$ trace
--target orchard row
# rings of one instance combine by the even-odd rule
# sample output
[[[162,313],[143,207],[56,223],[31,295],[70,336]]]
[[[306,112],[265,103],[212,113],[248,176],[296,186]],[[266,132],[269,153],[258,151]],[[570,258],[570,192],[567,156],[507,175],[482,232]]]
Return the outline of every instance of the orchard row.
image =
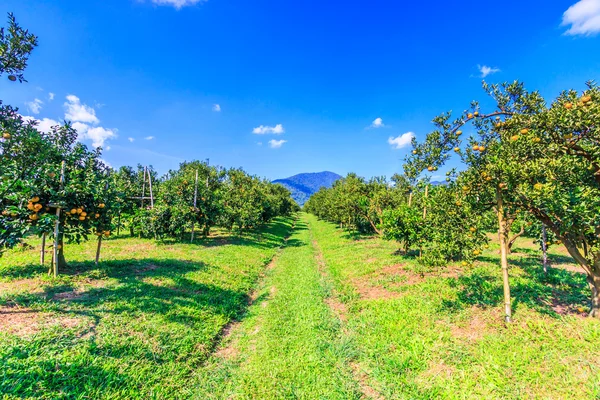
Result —
[[[470,108],[453,120],[450,112],[433,119],[436,128],[420,143],[413,137],[411,152],[405,160],[403,174],[393,176],[394,186],[379,178],[367,182],[353,175],[348,176],[329,189],[321,190],[308,201],[306,209],[320,217],[361,231],[372,231],[403,243],[404,250],[418,249],[424,264],[442,265],[452,260],[460,260],[467,266],[487,244],[486,231],[499,233],[505,300],[505,316],[508,321],[511,317],[508,254],[515,237],[527,232],[538,237],[543,252],[549,244],[562,243],[585,273],[591,292],[591,316],[600,317],[600,88],[590,81],[582,94],[572,90],[563,92],[549,105],[538,92],[528,92],[520,82],[498,85],[482,85],[497,107],[485,113],[477,102],[472,102]],[[452,159],[459,168],[448,171],[445,185],[433,186],[429,184],[432,174]]]

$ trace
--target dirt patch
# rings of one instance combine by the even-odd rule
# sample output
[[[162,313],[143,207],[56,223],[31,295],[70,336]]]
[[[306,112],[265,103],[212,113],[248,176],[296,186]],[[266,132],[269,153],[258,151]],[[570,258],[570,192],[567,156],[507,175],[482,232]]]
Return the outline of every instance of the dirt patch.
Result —
[[[382,268],[368,275],[353,279],[352,283],[362,299],[379,299],[396,298],[401,296],[400,292],[393,290],[406,286],[419,284],[432,277],[439,278],[458,278],[463,272],[461,268],[453,266],[449,266],[441,270],[421,273],[406,270],[404,264],[394,264]]]
[[[161,267],[158,266],[153,264],[149,264],[142,267],[137,267],[135,271],[138,275],[139,274],[146,272],[155,270]]]
[[[23,279],[17,280],[4,282],[0,282],[0,291],[5,292],[33,292],[39,289],[46,284],[42,281],[38,279]]]
[[[369,259],[365,260],[365,263],[369,263],[367,264],[373,263],[377,261],[377,258],[373,257],[370,257],[372,258],[367,258]]]
[[[450,330],[453,337],[469,341],[477,341],[481,339],[485,336],[497,332],[498,328],[493,321],[502,321],[502,317],[503,311],[499,308],[494,308],[484,309],[474,306],[471,310],[470,318],[466,321],[460,321],[450,326]]]
[[[549,300],[540,299],[540,302],[548,306],[556,313],[560,315],[568,315],[582,317],[588,317],[588,309],[580,306],[576,306],[561,299],[559,294],[555,294],[555,297],[553,297]]]
[[[358,383],[364,399],[369,399],[382,400],[385,398],[369,384],[369,379],[368,375],[360,366],[357,362],[351,362],[350,365],[354,378]]]
[[[58,325],[65,328],[73,328],[82,324],[82,319],[63,315],[57,315],[52,313],[36,311],[25,307],[0,307],[0,331],[23,337],[32,335],[50,327]]]

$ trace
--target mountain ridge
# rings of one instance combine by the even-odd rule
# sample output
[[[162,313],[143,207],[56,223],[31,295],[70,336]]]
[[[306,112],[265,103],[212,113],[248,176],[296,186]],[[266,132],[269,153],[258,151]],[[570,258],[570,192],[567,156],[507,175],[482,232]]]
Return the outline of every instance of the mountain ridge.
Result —
[[[323,172],[303,173],[297,174],[287,178],[273,180],[272,182],[280,184],[288,189],[292,193],[292,197],[301,207],[307,201],[309,197],[323,187],[331,187],[333,183],[343,177],[333,172],[327,171],[321,171]]]

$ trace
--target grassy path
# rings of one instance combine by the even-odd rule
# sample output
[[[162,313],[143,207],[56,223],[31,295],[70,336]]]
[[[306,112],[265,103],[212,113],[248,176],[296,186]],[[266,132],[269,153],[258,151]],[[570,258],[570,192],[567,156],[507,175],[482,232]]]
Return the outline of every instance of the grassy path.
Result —
[[[312,244],[310,232],[304,218],[296,224],[296,229],[267,275],[260,292],[246,319],[238,326],[222,349],[212,358],[212,364],[203,371],[202,385],[198,388],[198,398],[281,399],[361,399],[359,384],[354,380],[349,360],[352,355],[352,349],[341,329],[340,321],[326,300],[331,294],[331,285],[319,270],[318,254]]]

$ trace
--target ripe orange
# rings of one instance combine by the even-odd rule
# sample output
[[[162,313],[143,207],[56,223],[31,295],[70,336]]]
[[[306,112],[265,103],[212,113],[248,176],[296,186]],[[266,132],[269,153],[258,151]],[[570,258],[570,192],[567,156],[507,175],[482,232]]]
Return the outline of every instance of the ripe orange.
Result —
[[[11,138],[11,134],[7,132],[6,132],[4,133],[3,133],[2,137],[7,140]]]
[[[84,211],[83,210],[82,208],[78,208],[76,211],[77,214],[80,214]]]
[[[515,141],[519,139],[519,136],[517,135],[513,135],[510,139],[512,140],[510,141]]]
[[[82,217],[86,217],[87,215],[87,213],[85,212],[81,212],[80,215]]]
[[[469,264],[465,261],[464,261],[460,264],[463,266],[467,266]]]
[[[417,150],[413,150],[412,153],[413,154],[417,155],[415,154],[417,154]]]
[[[78,219],[81,221],[84,221],[86,218],[82,216],[81,215]]]
[[[455,147],[454,150],[456,152],[460,152],[460,148],[459,147]]]
[[[485,151],[486,148],[483,146],[479,146],[478,150],[481,152]]]
[[[523,128],[520,132],[522,134],[526,134],[528,133],[528,129],[527,128]]]
[[[478,113],[477,111],[472,114],[476,117],[479,115],[479,111]]]
[[[473,114],[469,113],[467,116],[468,120],[469,119],[473,118]]]
[[[581,101],[584,103],[590,102],[592,100],[591,96],[587,95],[581,98]]]
[[[573,104],[569,102],[568,102],[565,104],[565,108],[570,110],[571,109],[573,108]]]
[[[105,204],[103,203],[101,203],[97,206],[102,209],[103,208],[105,208]]]
[[[534,189],[537,190],[538,190],[538,191],[543,189],[543,184],[539,183],[537,183],[534,185]]]
[[[77,209],[71,209],[70,212],[72,214],[76,214],[77,213]]]
[[[475,145],[471,148],[475,151],[478,151],[479,150],[479,146],[477,145]]]
[[[35,203],[39,202],[40,198],[37,196],[33,197],[30,201],[31,203]]]
[[[429,172],[433,171],[433,167],[431,166],[430,165],[427,169],[429,170],[427,171],[431,171]]]
[[[471,227],[470,230],[471,232],[475,232],[476,230],[476,228],[475,227]]]
[[[564,137],[565,139],[569,139],[573,138],[573,134],[571,133],[567,134],[565,134]]]
[[[27,209],[32,210],[34,209],[34,206],[30,201],[27,205]]]
[[[459,136],[463,133],[461,132],[463,131],[459,130],[457,132],[456,130],[456,135]]]
[[[478,250],[473,250],[473,254],[476,256],[480,254],[480,251]]]

